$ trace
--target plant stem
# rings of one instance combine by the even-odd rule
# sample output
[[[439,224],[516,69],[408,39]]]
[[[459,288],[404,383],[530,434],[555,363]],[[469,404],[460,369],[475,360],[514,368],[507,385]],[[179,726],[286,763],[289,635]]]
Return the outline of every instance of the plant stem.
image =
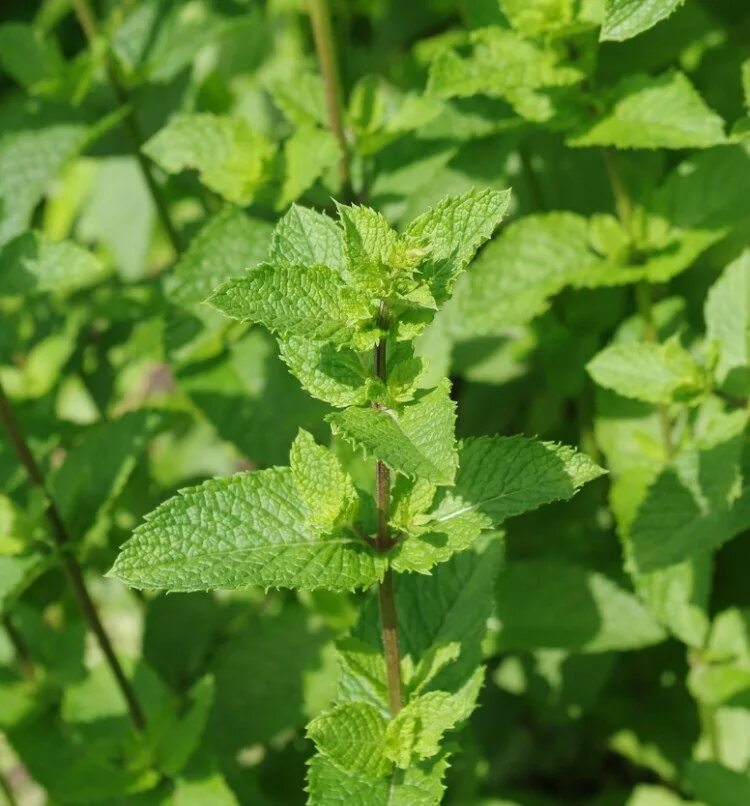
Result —
[[[650,285],[644,281],[640,281],[635,288],[636,304],[640,316],[644,324],[644,333],[646,340],[652,343],[658,343],[658,335],[653,316],[653,305]],[[672,426],[668,406],[659,403],[656,407],[658,415],[663,449],[667,460],[673,458],[675,452],[672,437]]]
[[[537,174],[533,166],[532,157],[527,145],[522,141],[519,145],[518,149],[523,175],[526,181],[527,189],[535,210],[539,212],[546,211],[548,207],[544,199],[544,194]]]
[[[34,664],[27,646],[21,635],[12,621],[10,615],[5,614],[2,619],[2,624],[7,634],[15,652],[19,667],[23,676],[27,680],[32,681],[35,677],[35,671]]]
[[[616,152],[609,148],[602,148],[602,154],[612,190],[619,219],[632,239],[633,235],[633,207],[631,198],[620,167]],[[648,342],[658,343],[658,335],[653,315],[653,305],[650,285],[645,281],[640,281],[635,288],[636,307],[644,325],[644,336]],[[674,446],[672,442],[672,429],[668,406],[660,404],[655,407],[658,415],[663,449],[667,460],[674,457]]]
[[[610,148],[603,148],[601,152],[607,172],[615,203],[615,207],[618,217],[632,239],[633,233],[633,206],[619,163],[616,152]]]
[[[71,551],[72,543],[59,511],[49,492],[43,475],[14,416],[10,404],[0,382],[0,422],[4,428],[15,451],[31,482],[42,490],[47,500],[46,517],[50,527],[52,537],[59,551],[62,568],[81,611],[89,627],[94,634],[126,702],[133,725],[139,731],[145,728],[145,720],[134,691],[119,662],[86,585],[81,568]]]
[[[323,79],[327,111],[330,127],[338,142],[341,152],[339,163],[339,174],[344,195],[351,195],[351,181],[348,145],[344,128],[341,95],[341,83],[327,0],[309,0],[309,13],[314,43],[321,74]]]
[[[392,571],[388,568],[378,588],[378,595],[382,637],[385,658],[389,706],[392,716],[397,715],[403,706],[403,694],[400,664],[400,655],[394,581]],[[390,489],[390,470],[381,460],[376,465],[376,497],[377,517],[376,548],[382,552],[388,551],[394,544],[389,529]],[[375,348],[374,363],[375,374],[385,383],[387,376],[387,356],[386,339],[382,337]],[[383,323],[387,316],[386,303],[380,302],[379,323]]]
[[[167,203],[162,191],[154,176],[151,164],[141,150],[145,137],[136,118],[128,91],[120,81],[108,52],[103,59],[107,77],[118,104],[126,109],[124,123],[130,142],[131,151],[138,164],[156,208],[157,214],[175,252],[179,254],[183,247],[178,231],[170,216]],[[72,0],[74,11],[81,27],[90,45],[95,41],[98,35],[96,21],[87,0]]]

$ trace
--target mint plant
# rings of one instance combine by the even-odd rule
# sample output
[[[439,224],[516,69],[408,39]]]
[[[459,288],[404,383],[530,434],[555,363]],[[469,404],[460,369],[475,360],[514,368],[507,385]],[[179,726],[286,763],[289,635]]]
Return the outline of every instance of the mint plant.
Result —
[[[750,802],[750,646],[748,461],[750,184],[748,7],[729,0],[427,0],[418,3],[214,0],[9,0],[0,7],[0,803],[323,806],[351,804],[733,806]]]
[[[487,437],[455,442],[455,407],[447,378],[431,389],[419,386],[424,362],[414,353],[414,341],[450,297],[456,280],[502,219],[509,203],[509,192],[473,191],[446,199],[410,223],[401,235],[370,207],[338,205],[338,223],[316,211],[293,207],[274,228],[268,260],[218,287],[209,298],[210,305],[232,318],[264,325],[278,338],[286,364],[310,393],[340,409],[326,417],[335,435],[374,463],[374,487],[358,488],[335,454],[301,429],[291,448],[290,465],[207,481],[160,505],[124,546],[111,573],[132,586],[183,591],[260,586],[341,592],[377,586],[382,651],[372,639],[375,618],[365,610],[355,633],[339,648],[344,674],[334,707],[315,718],[307,728],[320,753],[312,763],[308,781],[311,803],[328,803],[332,787],[366,793],[374,782],[377,802],[386,802],[394,790],[402,800],[412,788],[424,801],[434,801],[449,756],[442,746],[442,736],[471,715],[483,680],[476,644],[455,630],[414,628],[423,607],[411,589],[426,586],[416,574],[430,575],[431,597],[443,597],[441,576],[456,574],[456,562],[434,573],[435,567],[468,550],[477,562],[494,563],[491,537],[479,555],[471,547],[509,517],[552,501],[566,499],[602,472],[589,458],[566,447],[524,438]],[[464,623],[472,610],[488,614],[491,588],[449,605],[441,618]]]

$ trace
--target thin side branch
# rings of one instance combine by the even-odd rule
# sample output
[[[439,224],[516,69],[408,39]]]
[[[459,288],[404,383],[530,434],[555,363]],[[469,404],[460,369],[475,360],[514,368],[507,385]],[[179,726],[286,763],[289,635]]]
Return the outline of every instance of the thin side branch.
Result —
[[[118,104],[126,110],[124,122],[130,142],[131,152],[136,159],[156,208],[157,214],[175,252],[179,254],[184,248],[177,229],[170,216],[167,203],[162,190],[155,178],[151,164],[141,150],[145,139],[135,115],[129,94],[119,78],[109,53],[105,53],[104,64],[107,77]],[[98,36],[96,20],[87,0],[72,0],[74,12],[90,46]]]
[[[29,650],[23,638],[17,629],[10,616],[6,614],[2,619],[2,624],[14,650],[18,664],[23,677],[30,682],[35,679],[35,667]]]
[[[90,629],[94,634],[126,702],[133,725],[139,731],[145,728],[145,720],[135,693],[122,668],[86,586],[82,571],[71,551],[72,543],[59,511],[49,492],[43,475],[16,420],[3,388],[0,383],[0,421],[15,451],[31,482],[42,490],[47,501],[46,515],[52,537],[59,550],[62,567],[73,594]]]

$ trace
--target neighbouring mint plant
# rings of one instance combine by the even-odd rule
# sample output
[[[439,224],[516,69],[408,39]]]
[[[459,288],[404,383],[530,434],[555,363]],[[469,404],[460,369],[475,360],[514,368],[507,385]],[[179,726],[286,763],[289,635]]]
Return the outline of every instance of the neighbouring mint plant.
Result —
[[[449,752],[443,736],[470,716],[483,682],[481,643],[491,611],[499,551],[496,528],[507,518],[549,502],[566,499],[603,472],[592,460],[572,449],[523,437],[481,437],[455,441],[455,407],[447,378],[432,388],[422,388],[423,360],[415,354],[414,341],[450,297],[456,280],[505,215],[509,191],[475,190],[442,201],[398,234],[379,213],[366,207],[338,205],[339,222],[312,210],[292,206],[274,230],[267,261],[216,288],[209,304],[233,319],[262,324],[277,336],[283,358],[308,392],[338,409],[326,417],[334,435],[372,460],[372,484],[358,487],[337,454],[301,429],[291,449],[290,465],[214,479],[185,490],[156,509],[123,548],[111,573],[134,587],[189,591],[256,586],[344,592],[377,587],[378,596],[365,599],[357,627],[339,643],[340,679],[335,706],[311,720],[307,732],[319,751],[309,766],[310,803],[332,803],[336,792],[367,804],[439,802]]]

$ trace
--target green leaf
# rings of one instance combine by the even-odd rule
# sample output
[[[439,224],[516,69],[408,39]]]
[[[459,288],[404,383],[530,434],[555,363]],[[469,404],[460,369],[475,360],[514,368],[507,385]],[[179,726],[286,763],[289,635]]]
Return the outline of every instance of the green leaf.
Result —
[[[300,127],[312,125],[327,126],[328,122],[326,109],[325,88],[321,75],[310,72],[299,72],[295,70],[291,74],[274,79],[269,88],[275,103],[290,122],[296,126]]]
[[[554,116],[555,110],[549,97],[541,90],[565,87],[578,83],[584,78],[584,73],[576,67],[565,65],[562,52],[553,47],[541,47],[511,31],[496,27],[486,27],[472,32],[469,37],[472,48],[470,55],[464,58],[454,49],[439,49],[430,66],[428,92],[444,98],[465,97],[481,94],[505,99],[520,116],[540,123]]]
[[[607,577],[595,571],[557,560],[510,561],[501,571],[497,580],[496,614],[499,622],[498,647],[503,652],[547,648],[558,648],[590,652],[618,651],[641,648],[664,640],[666,634],[655,619],[633,594],[620,587]]]
[[[317,444],[310,433],[301,429],[291,448],[290,459],[291,472],[296,489],[308,512],[308,520],[313,527],[326,533],[337,526],[351,523],[358,501],[357,492],[349,475],[344,471],[338,458],[327,448]]]
[[[287,336],[309,338],[338,345],[356,342],[359,336],[365,343],[374,344],[377,335],[369,337],[364,328],[368,324],[372,327],[376,311],[370,300],[345,284],[337,272],[323,265],[306,266],[262,264],[238,279],[228,281],[215,290],[209,301],[217,310],[234,319],[262,324],[281,337]]]
[[[688,763],[685,774],[684,787],[702,802],[709,803],[713,806],[744,806],[750,798],[750,776],[743,772],[739,772],[712,761],[699,761],[693,760]]]
[[[728,393],[743,397],[750,395],[750,251],[746,251],[729,265],[709,291],[705,306],[706,334],[709,341],[713,341],[718,349],[718,360],[716,368],[716,376],[719,383]]]
[[[572,0],[498,0],[502,12],[514,29],[531,38],[544,34],[564,30],[575,22],[576,9]]]
[[[254,197],[265,178],[267,164],[273,152],[273,147],[264,135],[255,132],[243,118],[220,117],[209,113],[181,113],[173,117],[167,124],[143,145],[143,152],[166,171],[173,174],[189,169],[198,170],[200,181],[229,201],[242,205],[248,204]]]
[[[21,114],[18,121],[4,110],[0,110],[0,212],[0,245],[28,228],[35,207],[66,163],[81,150],[90,134],[88,127],[80,122],[60,120],[49,120],[49,115]]]
[[[269,256],[269,261],[273,263],[311,267],[321,265],[342,271],[346,268],[346,259],[341,228],[334,220],[324,214],[308,208],[292,205],[287,213],[279,220],[274,229]]]
[[[390,227],[383,215],[370,208],[357,205],[347,206],[339,205],[338,209],[344,236],[344,241],[347,264],[347,274],[352,285],[373,296],[382,297],[388,293],[389,287],[390,273],[399,255],[401,239],[398,233]]]
[[[649,342],[630,342],[609,346],[599,353],[587,364],[587,371],[595,382],[624,396],[651,403],[660,404],[690,400],[705,390],[706,384],[704,374],[690,353],[682,347],[677,339],[671,339],[662,345]]]
[[[386,560],[372,551],[361,538],[349,532],[338,531],[324,537],[313,531],[306,522],[306,507],[297,492],[289,469],[275,468],[212,480],[185,490],[156,509],[123,547],[110,574],[137,588],[164,588],[177,591],[203,590],[220,588],[241,589],[253,586],[310,589],[320,588],[341,591],[368,586],[382,577]]]
[[[377,409],[373,407],[353,407],[327,416],[335,435],[339,434],[353,446],[384,462],[392,469],[412,478],[421,478],[436,484],[453,484],[457,466],[454,431],[455,417],[455,405],[449,395],[449,383],[445,381],[437,388],[418,397],[413,403],[407,404],[397,411]]]
[[[157,748],[159,768],[172,778],[183,770],[201,744],[214,696],[214,679],[209,676],[201,679],[192,687],[187,696],[188,703],[184,715],[174,721],[160,738],[160,742]]]
[[[719,546],[750,526],[750,489],[744,486],[741,462],[746,436],[740,431],[710,447],[685,450],[665,467],[650,486],[627,532],[630,559],[635,569],[644,572],[670,566]]]
[[[228,206],[210,219],[195,236],[186,250],[179,258],[166,282],[166,292],[170,299],[178,305],[192,308],[202,303],[216,286],[232,277],[240,276],[247,268],[255,266],[266,257],[271,233],[271,226],[264,221],[251,218],[235,207]]]
[[[133,83],[147,82],[162,83],[170,82],[186,67],[195,61],[197,55],[210,45],[218,45],[233,31],[241,31],[247,36],[247,17],[225,14],[227,7],[200,4],[190,8],[189,13],[180,5],[164,7],[159,0],[144,0],[124,11],[127,15],[122,23],[115,28],[112,44],[119,63]]]
[[[639,75],[629,76],[614,88],[607,110],[603,117],[568,139],[569,146],[611,146],[619,148],[657,149],[706,148],[725,142],[723,119],[709,108],[686,76],[680,72],[671,72],[657,78]]]
[[[311,717],[330,705],[337,675],[335,657],[330,643],[331,633],[320,625],[320,617],[293,601],[289,601],[275,614],[270,607],[243,620],[242,628],[222,643],[221,634],[226,632],[228,611],[220,610],[217,617],[219,632],[213,640],[221,645],[212,644],[207,659],[216,682],[216,694],[203,744],[224,758],[235,757],[242,749],[258,744],[265,746],[277,737],[302,730]],[[172,597],[183,601],[186,597]]]
[[[301,126],[285,141],[283,150],[284,162],[284,178],[279,199],[276,205],[278,209],[283,209],[298,198],[306,191],[327,171],[336,165],[340,158],[340,148],[333,134],[316,126]]]
[[[68,293],[98,282],[107,274],[107,269],[96,256],[71,241],[52,241],[39,232],[28,232],[6,243],[0,250],[0,296],[26,295],[51,292],[56,293]]]
[[[368,400],[368,382],[373,376],[361,353],[346,347],[337,349],[332,345],[313,341],[300,337],[287,336],[279,341],[280,355],[291,371],[310,395],[338,407],[357,405],[364,405]]]
[[[64,62],[57,48],[50,42],[45,40],[40,31],[34,27],[21,22],[10,22],[0,26],[0,64],[5,72],[30,93],[53,89],[64,67]]]
[[[230,442],[245,456],[251,456],[256,465],[264,467],[286,463],[292,442],[301,426],[320,439],[326,430],[322,418],[327,409],[304,393],[278,356],[275,339],[262,328],[253,328],[231,344],[226,352],[212,359],[199,361],[180,370],[178,377],[180,387],[202,411],[220,437]],[[268,400],[274,400],[274,406],[268,406]]]
[[[9,738],[14,751],[34,781],[44,787],[49,797],[58,802],[80,804],[134,799],[137,794],[155,787],[160,779],[159,773],[126,757],[126,748],[111,731],[105,739],[94,743],[79,731],[64,723],[61,717],[48,710],[36,719],[27,719],[14,728]],[[112,717],[112,713],[106,713],[103,721]]]
[[[461,444],[459,454],[459,468],[454,487],[444,492],[428,522],[435,530],[450,521],[475,511],[483,516],[486,527],[502,522],[506,519],[554,501],[569,499],[585,484],[601,475],[604,471],[587,456],[568,447],[519,436],[511,437],[481,437],[468,439]]]
[[[406,243],[424,247],[427,253],[421,272],[427,277],[432,294],[439,303],[450,297],[454,282],[470,262],[482,244],[489,239],[504,217],[510,202],[510,190],[500,191],[489,189],[478,191],[473,189],[459,196],[449,196],[412,222],[408,227],[404,236]]]
[[[442,800],[444,790],[443,779],[448,765],[445,757],[413,765],[407,770],[396,770],[391,776],[375,781],[357,774],[343,771],[319,754],[310,761],[308,773],[308,806],[437,806]]]
[[[385,747],[386,726],[390,726],[377,708],[366,703],[351,702],[341,704],[317,717],[308,725],[307,734],[314,742],[319,752],[335,765],[346,771],[354,773],[365,778],[377,779],[387,775],[391,766],[384,753]]]
[[[173,806],[203,806],[207,804],[214,806],[239,806],[239,802],[219,771],[211,769],[207,772],[201,769],[199,775],[191,768],[175,780],[173,795]]]
[[[494,585],[501,559],[499,541],[492,538],[451,557],[448,561],[436,566],[430,575],[416,574],[398,574],[395,578],[399,638],[403,671],[413,670],[412,675],[403,675],[417,686],[427,670],[419,665],[431,655],[453,654],[452,645],[460,644],[460,652],[453,661],[446,664],[426,686],[427,690],[457,691],[471,679],[482,660],[482,642],[487,632],[487,622],[491,614]],[[360,620],[352,635],[358,640],[359,656],[363,656],[365,646],[381,660],[377,668],[382,669],[382,642],[377,597],[373,596],[367,602]],[[381,691],[372,680],[362,688],[357,671],[364,665],[361,661],[351,667],[345,653],[346,664],[342,677],[341,692],[349,692],[346,698],[362,699],[361,692],[370,690],[375,696]],[[387,702],[384,698],[379,704],[376,699],[372,702],[387,709]]]
[[[682,562],[648,572],[632,574],[635,590],[640,599],[659,622],[683,643],[699,649],[703,648],[709,625],[708,610],[714,566],[711,555],[706,553],[693,556]]]
[[[606,264],[590,243],[588,222],[584,217],[567,211],[530,215],[513,222],[485,249],[466,274],[458,281],[454,300],[448,305],[450,329],[458,338],[466,339],[478,336],[502,334],[514,326],[526,323],[544,311],[549,306],[549,299],[588,268],[596,272]]]
[[[387,725],[385,740],[385,753],[399,768],[406,769],[417,761],[430,758],[440,753],[440,743],[445,733],[467,719],[473,710],[484,678],[483,669],[479,668],[471,677],[467,683],[454,693],[442,691],[433,691],[412,699]]]
[[[35,552],[23,555],[7,556],[0,555],[0,614],[4,613],[36,578],[47,569],[49,562],[43,554]]]
[[[685,0],[605,0],[605,16],[600,35],[600,41],[622,41],[635,36],[650,28],[673,13]]]
[[[73,540],[80,541],[105,513],[108,507],[122,490],[135,467],[140,456],[152,438],[169,424],[169,419],[163,412],[143,410],[125,414],[117,420],[96,425],[67,453],[64,463],[50,477],[50,492],[57,505],[63,520]]]
[[[449,559],[452,555],[469,547],[488,526],[487,520],[481,513],[472,510],[438,523],[433,523],[427,515],[419,518],[420,523],[407,529],[399,541],[391,561],[392,567],[399,572],[412,571],[429,574],[434,566]]]

